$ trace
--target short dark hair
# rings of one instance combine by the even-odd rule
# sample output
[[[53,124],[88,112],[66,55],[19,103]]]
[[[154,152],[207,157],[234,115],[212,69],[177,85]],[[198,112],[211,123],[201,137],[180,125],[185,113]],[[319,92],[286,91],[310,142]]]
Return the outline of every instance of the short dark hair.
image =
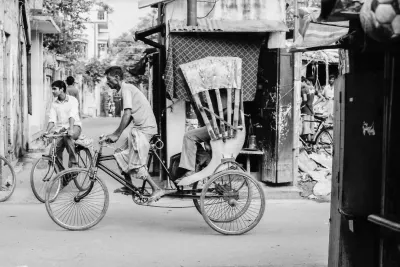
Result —
[[[75,80],[72,76],[68,76],[66,80],[67,84],[69,85],[73,85],[75,81]]]
[[[122,81],[123,77],[123,71],[121,67],[117,66],[112,66],[110,67],[105,71],[105,75],[109,75],[113,76],[118,75]]]
[[[63,89],[64,93],[66,92],[66,84],[63,82],[65,81],[59,80],[55,81],[54,81],[51,86],[53,87],[57,87],[58,88]]]
[[[329,76],[329,79],[333,79],[331,78],[336,79],[336,76],[332,74],[332,75]]]

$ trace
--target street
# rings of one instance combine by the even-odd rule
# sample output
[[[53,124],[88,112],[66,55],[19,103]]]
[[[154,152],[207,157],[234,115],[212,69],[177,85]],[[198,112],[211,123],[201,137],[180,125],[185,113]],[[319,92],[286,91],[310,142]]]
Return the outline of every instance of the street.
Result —
[[[180,207],[192,206],[191,200],[162,199],[155,204],[166,208],[144,207],[133,203],[131,197],[112,193],[119,185],[104,175],[101,176],[107,184],[110,194],[110,206],[104,219],[94,228],[81,232],[73,232],[62,229],[51,220],[47,213],[44,205],[37,202],[30,190],[29,177],[31,164],[28,159],[17,176],[18,183],[15,193],[8,202],[0,203],[0,267],[29,266],[27,267],[102,266],[263,266],[308,267],[327,266],[328,257],[329,203],[318,203],[306,200],[267,199],[264,216],[255,229],[241,236],[224,236],[214,231],[209,227],[195,208],[167,208],[171,206]],[[101,133],[110,133],[118,126],[120,118],[88,118],[83,121],[83,134],[96,140]]]

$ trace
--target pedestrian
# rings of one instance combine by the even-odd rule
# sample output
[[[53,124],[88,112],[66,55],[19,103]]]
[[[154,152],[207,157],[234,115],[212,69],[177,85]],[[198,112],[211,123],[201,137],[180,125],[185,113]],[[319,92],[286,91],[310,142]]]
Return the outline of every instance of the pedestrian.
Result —
[[[79,106],[78,105],[79,111],[79,115],[80,113],[80,104],[79,91],[75,86],[75,80],[72,76],[68,76],[66,80],[67,86],[67,92],[66,90],[67,95],[69,95],[75,97],[77,99]]]
[[[302,77],[301,93],[302,101],[301,105],[302,125],[302,130],[301,134],[303,139],[307,141],[311,141],[314,133],[314,116],[313,105],[315,90],[312,84],[313,77],[308,77],[306,78]]]

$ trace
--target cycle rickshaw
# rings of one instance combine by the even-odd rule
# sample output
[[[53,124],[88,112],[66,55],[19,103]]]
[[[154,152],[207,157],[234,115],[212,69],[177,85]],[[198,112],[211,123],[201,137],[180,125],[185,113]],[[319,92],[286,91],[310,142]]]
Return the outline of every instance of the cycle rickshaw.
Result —
[[[195,103],[204,121],[211,139],[212,158],[209,164],[201,171],[184,178],[178,184],[170,180],[170,174],[167,168],[159,158],[157,152],[164,145],[157,135],[151,141],[150,159],[154,156],[160,160],[162,166],[168,174],[168,185],[178,190],[163,197],[193,199],[194,205],[210,227],[220,233],[228,235],[236,235],[245,233],[254,228],[262,218],[265,208],[265,198],[263,190],[256,180],[242,170],[235,160],[243,146],[246,134],[243,107],[243,96],[241,88],[241,59],[235,57],[213,58],[209,57],[181,65],[182,71],[188,84]],[[145,205],[150,194],[145,180],[140,188],[132,184],[103,164],[103,161],[115,160],[113,155],[103,155],[102,150],[105,143],[100,140],[100,148],[94,155],[92,164],[88,169],[78,168],[64,171],[57,175],[47,188],[46,197],[46,208],[53,221],[60,226],[69,230],[85,230],[91,228],[101,221],[108,209],[109,197],[106,185],[97,174],[99,169],[103,171],[117,181],[131,190],[133,200],[136,204]],[[226,121],[224,117],[221,90],[225,90],[226,96]],[[210,95],[212,89],[215,94],[218,108],[214,110]],[[59,190],[60,178],[65,186]],[[212,78],[208,77],[207,71],[212,72]],[[76,182],[82,183],[76,187]]]

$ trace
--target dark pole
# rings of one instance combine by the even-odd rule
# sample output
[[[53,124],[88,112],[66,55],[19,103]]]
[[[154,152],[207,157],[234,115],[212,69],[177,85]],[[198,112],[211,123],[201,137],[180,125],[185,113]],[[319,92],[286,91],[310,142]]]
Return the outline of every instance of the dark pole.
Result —
[[[187,26],[197,26],[197,0],[187,0]]]

